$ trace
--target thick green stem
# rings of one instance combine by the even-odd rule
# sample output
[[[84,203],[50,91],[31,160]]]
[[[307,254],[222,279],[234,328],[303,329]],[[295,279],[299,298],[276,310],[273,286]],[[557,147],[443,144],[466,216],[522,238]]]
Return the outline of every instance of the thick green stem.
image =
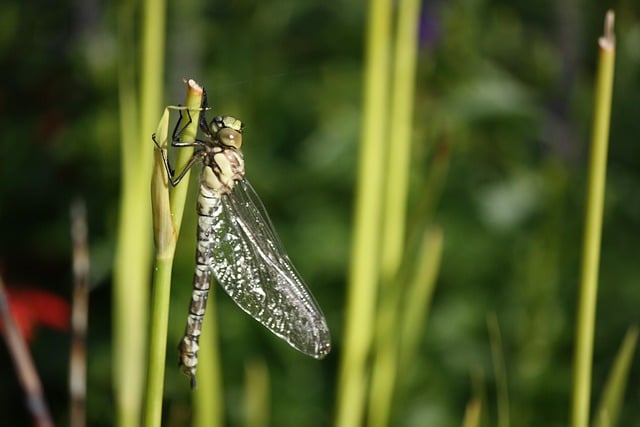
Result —
[[[140,112],[136,111],[135,82],[135,65],[133,61],[134,20],[135,10],[131,2],[122,2],[119,11],[119,42],[120,62],[119,75],[122,160],[122,196],[120,210],[120,220],[114,265],[113,297],[114,347],[114,385],[118,425],[126,427],[139,426],[143,390],[147,336],[146,332],[151,248],[150,205],[148,196],[152,157],[149,141],[161,102],[164,60],[165,0],[146,0],[143,5],[142,54],[141,75]]]
[[[201,351],[198,356],[198,369],[199,377],[198,386],[194,393],[193,426],[198,427],[219,427],[224,425],[224,397],[222,391],[222,378],[218,340],[218,324],[217,319],[215,291],[212,289],[209,294],[207,309],[199,342]]]
[[[373,329],[378,282],[380,233],[380,212],[382,208],[382,184],[381,173],[384,169],[384,147],[386,131],[389,50],[391,5],[390,0],[372,0],[370,6],[367,43],[362,130],[356,193],[354,225],[344,339],[345,346],[342,356],[339,374],[336,425],[342,427],[361,426],[366,392],[366,361],[370,351]]]
[[[121,195],[119,215],[119,223],[114,260],[113,297],[113,377],[117,424],[122,427],[136,427],[140,425],[140,415],[145,367],[147,310],[148,304],[148,275],[150,256],[149,210],[144,208],[148,203],[148,189],[145,185],[149,178],[139,175],[138,168],[142,163],[140,155],[143,149],[141,145],[148,147],[148,139],[139,140],[137,97],[135,91],[135,57],[131,40],[135,39],[135,8],[132,2],[122,1],[118,9],[118,79],[120,123],[121,167]]]
[[[156,255],[152,294],[152,309],[150,321],[150,336],[146,402],[145,411],[145,426],[156,427],[161,426],[162,401],[166,352],[166,343],[168,327],[171,277],[174,254],[188,189],[189,175],[185,175],[181,184],[173,189],[170,198],[168,192],[168,179],[160,151],[156,150],[152,184],[152,191],[154,230],[156,246]],[[181,135],[181,142],[192,142],[197,132],[199,113],[203,91],[192,79],[188,83],[186,107],[190,112],[191,122]],[[156,140],[164,150],[171,139],[168,135],[168,110],[167,108],[156,132]],[[190,148],[180,148],[176,169],[180,172],[194,151]],[[184,118],[188,116],[185,111]]]
[[[166,343],[166,333],[169,315],[170,287],[173,258],[161,258],[156,260],[154,275],[154,285],[151,312],[149,356],[147,383],[146,389],[145,426],[161,426],[162,398],[164,382]]]
[[[393,77],[389,130],[393,143],[387,143],[387,158],[383,216],[382,221],[380,302],[376,327],[376,337],[375,356],[372,372],[368,419],[372,426],[385,426],[389,424],[393,394],[396,382],[397,366],[399,307],[402,286],[396,281],[404,254],[410,160],[412,132],[416,66],[418,46],[418,29],[420,13],[420,0],[406,0],[399,3]]]

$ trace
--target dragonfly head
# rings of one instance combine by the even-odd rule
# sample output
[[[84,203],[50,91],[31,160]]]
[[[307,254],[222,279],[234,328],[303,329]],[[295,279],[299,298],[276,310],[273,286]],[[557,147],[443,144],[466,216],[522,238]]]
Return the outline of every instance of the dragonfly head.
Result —
[[[211,128],[214,133],[217,140],[226,146],[235,148],[236,149],[240,149],[242,145],[242,135],[243,125],[241,121],[231,116],[216,116],[211,123]]]

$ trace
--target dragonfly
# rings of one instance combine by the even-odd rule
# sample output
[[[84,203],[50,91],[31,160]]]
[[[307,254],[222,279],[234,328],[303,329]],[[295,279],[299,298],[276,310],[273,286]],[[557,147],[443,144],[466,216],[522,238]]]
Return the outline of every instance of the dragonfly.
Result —
[[[185,109],[186,120],[182,109],[171,139],[171,147],[195,147],[193,155],[181,172],[173,171],[165,154],[154,137],[154,142],[160,151],[171,185],[176,187],[195,164],[202,163],[196,212],[198,217],[196,258],[192,293],[184,335],[179,344],[179,366],[190,379],[192,389],[196,386],[196,372],[198,360],[199,343],[212,275],[239,307],[277,336],[301,352],[320,360],[331,351],[330,334],[324,314],[287,254],[259,197],[245,176],[244,159],[242,149],[244,124],[232,116],[216,116],[208,123],[205,114],[209,109],[204,91],[198,126],[203,137],[192,142],[180,142],[181,134],[192,121],[189,109]]]

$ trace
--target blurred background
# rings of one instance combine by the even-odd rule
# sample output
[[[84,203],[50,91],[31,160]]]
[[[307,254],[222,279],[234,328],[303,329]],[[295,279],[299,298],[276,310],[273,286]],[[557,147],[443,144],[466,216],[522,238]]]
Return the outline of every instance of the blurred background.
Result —
[[[496,425],[496,391],[487,321],[493,312],[499,321],[513,426],[568,425],[574,330],[597,45],[606,7],[616,11],[617,53],[594,357],[593,398],[595,404],[627,329],[638,321],[640,297],[637,238],[640,228],[640,119],[640,6],[639,2],[455,0],[422,2],[410,180],[408,241],[426,224],[437,224],[443,230],[444,244],[437,286],[413,364],[403,367],[401,392],[393,402],[392,426],[458,426],[471,395],[484,396],[483,425]],[[244,149],[247,175],[266,206],[292,259],[325,312],[335,345],[327,360],[319,362],[298,354],[240,311],[224,293],[216,292],[226,425],[245,425],[245,373],[260,365],[269,372],[271,426],[329,426],[334,417],[338,367],[341,353],[361,114],[367,3],[275,0],[261,2],[188,0],[168,3],[163,104],[157,106],[158,120],[165,105],[184,103],[184,78],[193,78],[206,87],[215,114],[231,114],[245,122]],[[117,1],[0,2],[0,271],[8,288],[46,291],[69,301],[72,280],[68,205],[78,196],[86,199],[89,221],[92,280],[88,345],[88,425],[115,425],[111,356],[111,284],[120,192],[120,133],[118,89]],[[191,188],[174,266],[163,415],[165,425],[185,425],[191,410],[191,390],[177,366],[176,346],[183,331],[190,291],[195,243],[195,186]],[[68,330],[41,325],[29,341],[54,418],[61,425],[68,423]],[[31,424],[5,345],[0,346],[0,418],[4,426]],[[639,358],[635,355],[619,425],[640,425]]]

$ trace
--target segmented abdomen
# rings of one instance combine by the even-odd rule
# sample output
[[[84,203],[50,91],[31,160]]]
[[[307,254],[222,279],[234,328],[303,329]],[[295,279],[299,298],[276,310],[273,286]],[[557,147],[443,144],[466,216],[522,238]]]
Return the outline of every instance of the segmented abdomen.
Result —
[[[197,204],[198,223],[196,257],[196,263],[193,281],[193,288],[185,332],[179,346],[180,356],[179,362],[184,373],[191,378],[191,385],[195,388],[195,378],[199,345],[199,340],[209,292],[211,284],[212,265],[212,232],[222,207],[219,196],[212,193],[202,185]]]

